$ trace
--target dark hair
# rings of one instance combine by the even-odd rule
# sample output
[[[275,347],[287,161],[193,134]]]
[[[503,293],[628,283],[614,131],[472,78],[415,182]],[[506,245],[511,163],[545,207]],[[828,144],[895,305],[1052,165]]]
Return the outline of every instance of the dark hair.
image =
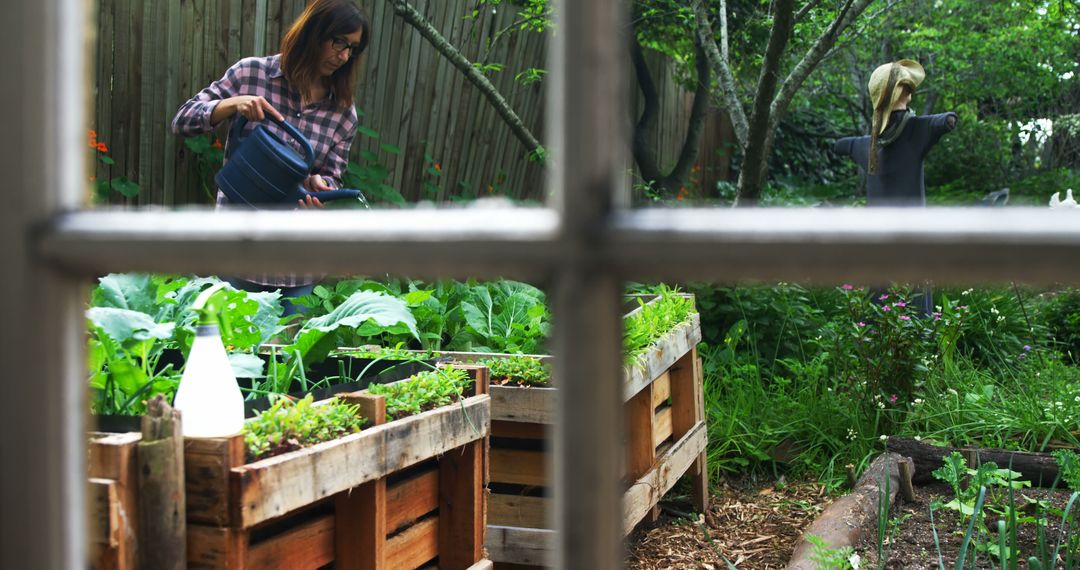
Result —
[[[281,44],[281,66],[286,79],[306,95],[319,79],[317,71],[324,42],[336,37],[360,31],[359,49],[350,53],[350,59],[329,78],[338,106],[352,107],[358,56],[365,51],[369,41],[369,24],[361,9],[350,0],[315,0],[310,2],[304,11],[293,23],[283,37]]]

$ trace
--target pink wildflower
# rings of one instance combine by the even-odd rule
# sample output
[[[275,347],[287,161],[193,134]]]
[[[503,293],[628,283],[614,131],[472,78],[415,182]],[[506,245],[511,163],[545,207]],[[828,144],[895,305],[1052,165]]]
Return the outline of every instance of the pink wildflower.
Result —
[[[865,327],[866,325],[866,323],[861,321],[855,324],[859,327]]]
[[[890,311],[891,309],[891,307],[887,305],[885,306],[883,306],[882,309],[884,311]]]
[[[901,320],[906,320],[904,321],[910,320],[910,316],[904,315],[900,315],[899,318]]]
[[[894,306],[899,307],[906,307],[908,303],[901,301],[896,303],[895,302]]]
[[[841,287],[843,290],[847,290],[849,291],[853,289],[854,287],[850,284],[846,284],[846,283],[841,286]]]
[[[896,404],[895,403],[897,402],[898,398],[899,397],[895,394],[892,394],[889,399],[890,403]]]
[[[884,301],[890,298],[888,294],[884,294],[879,297],[879,301]]]

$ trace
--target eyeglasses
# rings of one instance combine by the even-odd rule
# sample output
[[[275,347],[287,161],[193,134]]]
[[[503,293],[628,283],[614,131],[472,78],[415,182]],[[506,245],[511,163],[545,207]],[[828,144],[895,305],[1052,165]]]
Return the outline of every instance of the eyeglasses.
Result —
[[[350,59],[360,54],[363,48],[363,45],[359,43],[355,44],[351,44],[339,37],[335,37],[331,39],[331,45],[335,52],[339,54],[348,49],[350,54]]]

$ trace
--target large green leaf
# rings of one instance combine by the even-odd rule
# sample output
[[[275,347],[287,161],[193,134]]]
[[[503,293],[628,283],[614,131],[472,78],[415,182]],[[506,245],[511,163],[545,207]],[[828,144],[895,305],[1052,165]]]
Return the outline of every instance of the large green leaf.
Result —
[[[96,307],[107,307],[137,311],[151,315],[155,314],[157,303],[157,285],[149,274],[127,273],[125,274],[109,274],[99,279],[99,286],[95,288],[92,294],[92,305]]]
[[[327,315],[310,319],[298,333],[294,345],[282,349],[285,354],[295,354],[299,351],[299,356],[308,364],[324,359],[327,353],[335,347],[331,346],[333,338],[326,335],[342,327],[353,329],[358,336],[376,336],[384,333],[397,334],[410,334],[415,338],[419,337],[415,319],[408,307],[402,300],[381,293],[369,291],[357,291]]]
[[[254,354],[244,353],[230,353],[228,356],[234,376],[238,378],[260,378],[264,376],[264,364],[263,360]]]
[[[87,318],[113,340],[121,345],[128,346],[134,341],[139,342],[150,339],[167,339],[171,337],[175,328],[175,323],[158,323],[145,313],[132,310],[108,307],[97,307],[87,310]]]

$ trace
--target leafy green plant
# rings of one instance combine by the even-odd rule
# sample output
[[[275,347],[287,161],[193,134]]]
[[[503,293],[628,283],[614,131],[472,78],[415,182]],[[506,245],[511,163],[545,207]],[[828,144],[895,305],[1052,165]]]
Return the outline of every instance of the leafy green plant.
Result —
[[[390,384],[374,384],[368,390],[371,394],[385,396],[387,421],[398,419],[450,404],[458,400],[472,382],[466,370],[453,368],[440,368],[436,370],[420,372],[406,380]]]
[[[358,406],[345,403],[336,398],[319,406],[313,405],[313,397],[309,395],[295,402],[287,397],[279,397],[269,408],[244,424],[244,433],[247,461],[251,462],[339,438],[346,435],[359,432],[367,420],[358,414]]]
[[[125,176],[121,176],[98,180],[95,176],[91,176],[90,180],[94,186],[93,202],[100,204],[109,203],[110,189],[129,199],[138,195],[140,188],[138,184]],[[89,145],[92,149],[98,162],[107,167],[115,166],[115,161],[108,154],[108,147],[105,142],[99,140],[96,131],[90,129],[88,133]]]
[[[551,366],[537,358],[525,356],[514,356],[505,358],[494,358],[481,361],[481,363],[490,369],[491,378],[493,383],[502,385],[507,384],[526,386],[548,386],[551,378]]]
[[[143,411],[142,402],[151,396],[160,393],[170,396],[176,389],[182,369],[178,363],[190,348],[195,333],[196,315],[189,309],[199,292],[218,280],[210,278],[188,278],[177,276],[138,274],[110,274],[100,279],[99,284],[92,292],[87,314],[90,385],[93,393],[92,408],[96,413],[115,414],[137,414]],[[261,376],[262,363],[251,351],[282,329],[278,325],[281,309],[278,293],[249,293],[229,289],[224,311],[219,316],[222,340],[231,350],[230,359],[237,377]],[[170,351],[178,356],[163,360]]]
[[[815,568],[819,570],[846,570],[850,568],[858,568],[858,562],[852,562],[859,559],[851,546],[835,548],[831,547],[820,537],[813,535],[809,535],[805,538],[812,544],[810,560],[815,563]]]
[[[222,166],[224,155],[224,147],[221,141],[212,133],[208,133],[185,138],[184,143],[186,148],[194,154],[196,161],[196,170],[200,184],[209,202],[213,203],[216,199],[217,191],[217,185],[213,179],[215,174]]]
[[[446,345],[447,350],[533,354],[544,353],[543,347],[550,329],[549,314],[542,291],[525,283],[503,280],[494,282],[478,283],[469,281],[460,306],[465,325],[464,330]]]
[[[641,305],[639,310],[624,318],[623,346],[625,358],[628,364],[633,364],[654,343],[680,324],[686,322],[695,311],[693,299],[679,294],[677,289],[661,286],[658,291],[658,300],[647,303],[642,299],[638,300]]]

